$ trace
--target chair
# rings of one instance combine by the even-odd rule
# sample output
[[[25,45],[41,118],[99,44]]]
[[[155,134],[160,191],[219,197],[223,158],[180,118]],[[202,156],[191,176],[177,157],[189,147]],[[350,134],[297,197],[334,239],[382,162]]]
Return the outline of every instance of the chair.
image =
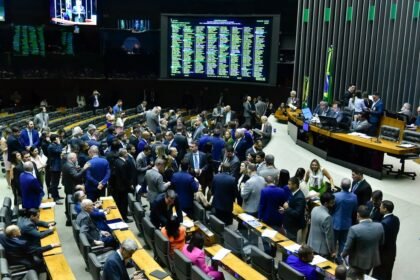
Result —
[[[72,230],[75,241],[79,248],[79,249],[81,253],[80,243],[79,239],[80,227],[77,225],[76,220],[72,220]]]
[[[10,209],[4,206],[0,209],[0,222],[1,222],[5,223],[6,227],[10,225],[11,223],[11,216]]]
[[[225,223],[220,220],[215,216],[214,215],[210,215],[209,217],[209,221],[208,225],[210,229],[215,235],[218,243],[222,245],[224,244],[224,240],[223,233],[225,229]]]
[[[202,205],[197,201],[194,200],[193,205],[193,217],[194,221],[200,221],[205,224],[207,223],[206,215],[206,211]]]
[[[304,275],[293,268],[286,263],[282,261],[280,261],[278,265],[277,275],[279,280],[304,280],[305,278],[305,276]]]
[[[417,175],[416,172],[409,172],[405,171],[405,160],[416,159],[420,158],[419,157],[420,149],[420,132],[416,132],[407,130],[403,131],[402,144],[412,144],[418,147],[415,153],[407,153],[399,155],[389,154],[387,154],[391,156],[400,159],[401,167],[401,168],[396,171],[391,170],[387,170],[387,174],[395,174],[395,177],[403,176],[407,176],[414,180]]]
[[[193,264],[191,271],[191,280],[210,280],[213,278],[211,278],[198,267],[194,265]]]
[[[132,214],[134,213],[134,203],[138,201],[136,200],[135,196],[131,193],[128,193],[128,205],[129,209]]]
[[[89,269],[89,265],[88,256],[89,253],[93,253],[96,255],[99,262],[104,263],[109,255],[113,253],[113,251],[111,247],[105,247],[102,245],[96,246],[92,246],[88,240],[88,239],[85,233],[79,233],[79,236],[81,253],[84,259],[88,269]]]
[[[399,141],[400,134],[400,130],[399,128],[385,125],[383,125],[380,127],[380,131],[379,138],[390,141],[397,142]]]
[[[191,260],[186,257],[183,253],[178,250],[175,250],[174,253],[174,263],[173,261],[175,276],[179,279],[186,280],[190,280],[191,278],[191,269],[192,265]]]
[[[257,247],[255,246],[251,246],[251,257],[250,255],[251,262],[251,266],[269,279],[276,279],[276,273],[275,269],[274,258],[262,251]]]
[[[141,234],[143,231],[142,224],[142,220],[144,216],[145,218],[145,212],[140,202],[135,202],[133,206],[133,212],[132,212],[135,223],[138,230]]]
[[[4,222],[0,222],[0,233],[3,233],[6,227],[5,223]]]
[[[156,229],[154,233],[155,237],[155,249],[156,251],[155,258],[157,257],[158,260],[171,271],[172,271],[172,262],[170,258],[169,252],[170,246],[169,240],[163,235],[161,231]]]
[[[237,232],[234,231],[228,228],[225,228],[225,230],[223,234],[224,240],[224,244],[223,246],[227,249],[231,250],[233,254],[237,255],[240,259],[246,260],[248,259],[251,251],[251,245],[249,245],[247,240]]]
[[[153,250],[154,254],[156,255],[154,243],[154,233],[156,228],[154,226],[151,222],[149,218],[145,217],[143,217],[142,221],[142,225],[145,242],[148,248],[152,250]]]
[[[100,275],[104,265],[98,258],[94,253],[89,253],[88,256],[88,269],[91,275],[94,280],[101,280],[101,276]]]
[[[0,279],[5,279],[3,278],[9,277],[12,279],[18,279],[23,278],[23,276],[27,274],[28,270],[24,265],[17,265],[9,266],[8,262],[6,258],[0,258]]]
[[[12,201],[10,197],[5,197],[3,201],[3,206],[8,208],[11,209]]]
[[[1,243],[0,246],[0,258],[5,258],[5,249]]]

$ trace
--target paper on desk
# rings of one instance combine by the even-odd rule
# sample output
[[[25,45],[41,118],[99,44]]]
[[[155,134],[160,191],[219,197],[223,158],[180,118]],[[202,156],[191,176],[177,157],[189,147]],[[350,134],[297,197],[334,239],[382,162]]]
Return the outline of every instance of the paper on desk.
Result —
[[[323,262],[327,261],[328,260],[324,258],[319,255],[315,255],[312,262],[309,264],[314,265],[316,265]]]
[[[292,252],[296,252],[300,249],[301,245],[297,244],[292,244],[294,245],[285,246],[285,249]]]
[[[46,203],[41,203],[39,207],[40,208],[42,209],[47,208],[51,208],[55,207],[56,203],[54,202],[44,202]]]
[[[250,215],[245,213],[242,213],[238,215],[239,218],[244,221],[247,222],[251,221],[256,220],[256,218]]]
[[[363,133],[353,132],[350,133],[348,133],[348,135],[357,136],[361,138],[368,139],[369,139],[373,138]]]
[[[213,257],[213,260],[217,260],[221,261],[225,256],[231,252],[230,250],[224,248],[220,249]]]
[[[182,222],[182,226],[183,225],[188,228],[190,228],[194,226],[194,225],[193,221],[189,220],[185,220]]]
[[[275,237],[277,233],[277,231],[273,230],[272,230],[267,229],[262,232],[262,237],[266,237],[271,238],[271,239]]]
[[[416,146],[415,145],[406,143],[407,144],[401,144],[396,147],[408,148],[412,148]]]
[[[127,229],[128,227],[128,225],[124,222],[118,222],[109,224],[108,225],[111,230],[123,229]]]
[[[252,220],[246,221],[248,222],[246,223],[252,227],[256,228],[262,226],[262,224],[258,221],[255,219],[256,220]]]

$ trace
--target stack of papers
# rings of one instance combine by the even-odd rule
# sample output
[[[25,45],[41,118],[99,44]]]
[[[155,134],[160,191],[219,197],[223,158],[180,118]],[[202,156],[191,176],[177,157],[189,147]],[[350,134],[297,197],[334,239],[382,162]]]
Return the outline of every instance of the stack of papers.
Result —
[[[416,145],[407,143],[403,143],[397,146],[398,147],[407,148],[411,148],[416,147],[414,146]]]
[[[122,222],[118,222],[109,224],[108,225],[111,230],[115,230],[126,229],[128,228],[128,225],[124,222],[120,221]]]
[[[56,203],[54,202],[44,202],[46,203],[41,203],[39,207],[40,208],[42,209],[47,208],[51,208],[55,207]]]
[[[277,232],[278,231],[272,230],[267,229],[262,232],[262,237],[267,237],[271,239],[272,239],[276,236]]]
[[[373,138],[363,133],[353,132],[347,134],[349,135],[356,136],[366,139],[370,139]]]
[[[224,248],[220,249],[213,257],[213,260],[217,260],[221,261],[225,256],[231,252],[230,250]]]
[[[319,255],[315,255],[312,262],[309,264],[314,265],[316,265],[323,262],[327,261],[328,260],[324,258]]]
[[[297,253],[301,246],[302,245],[296,244],[292,244],[294,245],[285,246],[285,249],[291,252],[296,253]]]
[[[190,228],[194,226],[194,225],[193,221],[189,220],[184,220],[182,223],[182,225],[186,227],[186,228]]]

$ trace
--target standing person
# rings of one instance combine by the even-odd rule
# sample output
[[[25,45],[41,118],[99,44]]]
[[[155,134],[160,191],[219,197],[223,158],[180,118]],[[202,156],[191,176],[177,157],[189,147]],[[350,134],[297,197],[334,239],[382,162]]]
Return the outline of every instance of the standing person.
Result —
[[[5,173],[6,179],[8,186],[9,190],[11,187],[11,179],[10,181],[11,175],[10,171],[11,169],[11,163],[8,159],[8,151],[7,140],[12,131],[10,128],[5,128],[3,131],[2,136],[0,140],[0,146],[2,154],[3,161],[5,166]]]
[[[369,211],[365,205],[358,206],[357,217],[359,224],[355,225],[350,228],[345,246],[342,253],[342,258],[349,257],[349,266],[364,270],[365,274],[369,274],[371,269],[380,265],[381,264],[379,248],[384,242],[384,231],[383,226],[379,223],[374,223],[369,217]]]
[[[50,174],[51,179],[49,192],[56,203],[60,205],[63,203],[59,200],[63,198],[59,196],[58,187],[60,182],[61,168],[61,156],[63,149],[60,143],[60,137],[56,134],[50,135],[51,143],[48,147],[48,158]]]
[[[169,255],[173,260],[174,254],[174,250],[176,249],[180,251],[182,251],[183,247],[185,246],[186,234],[186,229],[185,227],[180,225],[180,220],[173,216],[168,220],[168,222],[161,230],[162,234],[169,240],[170,247],[169,250]]]
[[[14,205],[17,207],[21,198],[20,182],[19,178],[21,173],[24,171],[23,168],[23,164],[21,155],[18,151],[14,151],[11,156],[10,158],[11,164],[11,171],[10,169],[11,175],[11,186],[14,197]]]
[[[127,272],[126,265],[129,261],[134,253],[138,250],[138,245],[136,241],[131,239],[125,239],[121,244],[119,249],[109,256],[106,261],[104,265],[103,272],[103,280],[129,280],[130,278]]]
[[[117,103],[114,105],[113,109],[113,113],[114,115],[118,115],[122,113],[123,111],[122,106],[123,102],[122,99],[118,99]]]
[[[115,123],[115,118],[116,118],[114,113],[113,112],[113,108],[110,106],[108,106],[107,109],[107,114],[105,115],[106,119],[106,127],[109,128],[109,127],[114,125]]]
[[[262,116],[265,116],[265,113],[267,109],[267,105],[269,105],[263,101],[261,97],[262,96],[258,96],[257,98],[257,102],[255,104],[255,112],[257,119],[261,119]]]
[[[356,215],[358,203],[357,202],[357,196],[353,193],[349,191],[351,186],[351,182],[349,178],[344,178],[341,182],[341,186],[342,191],[334,193],[335,199],[335,209],[333,213],[333,225],[335,241],[334,244],[338,243],[337,259],[338,263],[342,264],[341,253],[343,250],[346,241],[349,228],[352,227],[353,219]]]
[[[196,175],[196,177],[200,175],[207,162],[207,159],[206,154],[198,150],[198,143],[194,141],[190,145],[190,152],[185,155],[184,159],[185,159],[189,162],[189,166],[193,168]]]
[[[352,183],[351,192],[355,194],[357,196],[358,206],[362,205],[366,205],[369,200],[371,199],[372,193],[372,189],[369,183],[364,179],[362,171],[359,169],[353,169],[352,172]]]
[[[248,163],[244,161],[245,162],[240,163],[239,176],[239,177],[237,181],[237,194],[238,194],[237,198],[237,202],[241,207],[243,202],[241,194],[241,190],[244,186],[247,180],[249,179],[247,167]],[[235,177],[232,173],[230,174]]]
[[[250,177],[245,183],[241,189],[241,196],[243,200],[242,208],[243,208],[245,212],[255,217],[258,215],[258,209],[260,201],[261,194],[261,190],[265,187],[265,181],[263,177],[257,175],[256,168],[255,164],[251,163],[247,165],[247,173]]]
[[[124,222],[129,223],[133,222],[133,220],[127,217],[128,211],[128,194],[132,189],[130,178],[130,170],[127,161],[128,157],[128,153],[126,149],[120,148],[118,152],[118,157],[115,161],[114,165],[115,171],[115,181],[113,187],[112,195],[120,212]]]
[[[147,126],[151,132],[155,133],[153,134],[159,133],[161,132],[160,123],[159,118],[160,120],[160,112],[159,107],[154,107],[154,108],[146,112],[145,116],[146,118]]]
[[[13,152],[19,152],[19,153],[25,150],[25,147],[21,145],[21,144],[19,141],[20,131],[18,127],[14,126],[11,128],[12,132],[8,137],[6,142],[8,149],[7,148],[8,156],[8,161],[12,162],[11,161],[12,156],[11,158]]]
[[[375,92],[373,95],[373,102],[372,106],[368,110],[370,114],[369,115],[369,123],[371,124],[370,131],[370,135],[376,135],[376,131],[380,122],[380,120],[384,112],[384,104],[381,99],[379,93]]]
[[[179,125],[176,128],[176,133],[174,136],[174,141],[176,144],[176,145],[178,152],[177,159],[178,165],[184,157],[187,152],[189,145],[188,147],[188,142],[187,137],[182,134],[184,127]]]
[[[265,155],[265,161],[264,163],[260,163],[257,170],[257,173],[261,176],[265,178],[268,176],[270,176],[275,180],[275,184],[278,184],[279,177],[279,173],[280,171],[275,167],[274,162],[275,160],[274,155],[268,154],[269,155]],[[259,160],[264,153],[262,151],[261,153],[257,153],[257,157],[256,158],[257,162],[259,162]]]
[[[381,222],[383,215],[380,210],[380,207],[383,199],[383,195],[382,191],[378,190],[376,190],[372,193],[372,197],[371,200],[366,203],[368,204],[366,204],[370,213],[370,218],[375,222]]]
[[[243,104],[243,112],[244,122],[242,125],[242,127],[248,126],[251,127],[251,123],[253,114],[254,113],[256,112],[252,111],[252,107],[251,103],[252,99],[251,96],[247,96],[244,101]]]
[[[93,201],[96,201],[103,193],[108,183],[110,176],[110,167],[108,162],[106,159],[99,157],[99,151],[97,146],[93,146],[89,149],[88,153],[91,159],[87,162],[91,165],[90,166],[86,173],[85,184],[86,191],[87,197]]]
[[[23,164],[24,172],[20,174],[19,178],[20,186],[22,197],[22,206],[24,209],[39,208],[44,194],[43,190],[41,185],[37,179],[33,174],[33,164],[30,162],[24,162]]]
[[[334,239],[333,224],[332,218],[329,212],[334,206],[335,202],[335,198],[333,194],[329,193],[323,193],[320,199],[321,205],[316,207],[312,209],[311,216],[311,225],[309,233],[308,244],[316,252],[320,255],[329,258],[334,258],[336,254],[335,251]]]
[[[328,190],[328,188],[325,182],[324,181],[324,176],[328,179],[332,189],[334,190],[335,188],[333,180],[331,176],[328,171],[324,168],[321,168],[319,161],[317,159],[313,159],[311,162],[310,167],[307,171],[305,175],[305,181],[309,187],[309,191],[313,190],[320,194],[320,195]]]
[[[246,150],[252,146],[252,142],[250,146],[249,147],[249,143],[247,141],[245,133],[245,129],[236,129],[235,134],[235,139],[236,139],[233,145],[234,151],[240,161],[242,161],[246,160]]]
[[[90,98],[90,102],[92,107],[93,114],[96,115],[96,109],[97,111],[100,107],[100,98],[101,94],[96,90],[94,90]]]
[[[47,107],[43,106],[39,109],[41,109],[41,112],[35,115],[34,118],[34,124],[36,129],[42,132],[45,128],[49,127],[49,115],[46,110],[46,108]]]
[[[343,99],[343,104],[345,107],[349,106],[349,101],[351,97],[352,97],[356,90],[356,87],[353,83],[347,90],[344,94]]]
[[[176,211],[176,216],[180,223],[183,222],[182,210],[181,210],[178,197],[174,190],[170,189],[163,193],[159,194],[156,198],[150,205],[150,220],[154,226],[158,229],[165,226],[174,214]]]
[[[232,225],[232,218],[233,204],[235,200],[237,194],[237,190],[234,176],[229,175],[230,167],[228,163],[223,163],[221,166],[221,173],[216,174],[213,178],[213,181],[211,187],[211,191],[213,195],[212,207],[215,209],[215,213],[216,217],[223,221],[227,225]]]
[[[165,165],[165,161],[162,159],[157,159],[155,162],[155,166],[152,168],[146,171],[145,178],[144,176],[144,181],[148,188],[147,197],[149,203],[152,203],[156,198],[159,194],[165,192],[171,184],[172,183],[168,182],[164,183],[162,173],[163,175]]]
[[[189,166],[188,161],[184,160],[181,163],[181,171],[174,173],[171,180],[171,185],[178,195],[180,206],[182,210],[190,217],[192,217],[193,211],[193,206],[194,194],[199,190],[199,184],[197,180],[188,172]]]
[[[34,162],[38,171],[38,175],[39,175],[37,179],[38,179],[42,187],[43,187],[45,180],[45,169],[47,165],[47,162],[48,158],[42,154],[40,156],[39,152],[39,148],[35,147],[31,147],[30,149],[31,161]]]
[[[286,236],[290,239],[296,242],[297,238],[297,233],[299,229],[303,229],[306,224],[305,217],[305,213],[306,201],[303,192],[299,188],[299,180],[295,177],[291,177],[288,183],[288,187],[292,193],[292,195],[288,202],[285,202],[282,207],[279,208],[280,213],[284,213],[284,225],[286,232]]]
[[[27,126],[27,128],[22,130],[19,137],[19,141],[22,147],[25,147],[26,150],[29,151],[30,147],[34,146],[37,147],[40,145],[39,133],[38,132],[34,127],[34,125],[33,121],[28,121]]]
[[[387,200],[383,200],[381,204],[380,209],[381,214],[384,216],[381,222],[384,230],[385,238],[385,242],[380,248],[381,265],[375,268],[374,268],[372,276],[379,280],[392,280],[392,272],[395,260],[397,248],[396,246],[397,236],[399,232],[400,224],[399,218],[393,214],[394,206],[393,202]]]

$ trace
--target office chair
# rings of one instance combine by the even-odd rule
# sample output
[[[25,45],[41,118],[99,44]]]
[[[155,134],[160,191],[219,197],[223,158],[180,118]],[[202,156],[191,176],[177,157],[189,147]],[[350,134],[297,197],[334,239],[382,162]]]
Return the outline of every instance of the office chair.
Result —
[[[282,261],[280,261],[278,265],[277,276],[278,274],[278,279],[283,280],[305,280],[305,276],[301,273],[297,271],[286,263]]]
[[[276,278],[276,273],[275,269],[274,258],[262,251],[257,247],[255,246],[251,246],[251,254],[250,258],[251,262],[251,266],[256,270],[265,276],[269,279],[275,280]]]
[[[198,267],[194,265],[193,264],[191,271],[191,280],[210,280],[213,278],[211,278]]]
[[[177,279],[190,280],[191,278],[191,273],[192,265],[191,260],[186,257],[183,253],[178,250],[174,250],[174,271],[177,278]]]

